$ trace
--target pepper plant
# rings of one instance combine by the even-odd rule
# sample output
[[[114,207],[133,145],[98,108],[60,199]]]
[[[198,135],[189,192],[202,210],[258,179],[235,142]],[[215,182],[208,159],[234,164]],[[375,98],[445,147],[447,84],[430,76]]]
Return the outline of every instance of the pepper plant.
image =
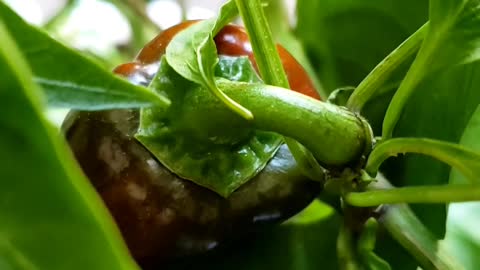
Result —
[[[0,125],[0,269],[139,269],[102,201],[78,165],[63,136],[45,117],[46,107],[61,107],[84,111],[103,111],[115,109],[140,110],[140,122],[134,138],[173,173],[226,198],[251,181],[275,154],[282,143],[287,145],[301,173],[322,186],[322,194],[303,211],[283,224],[268,230],[250,241],[237,242],[223,249],[159,266],[170,269],[210,268],[259,269],[434,269],[477,269],[479,265],[480,239],[473,227],[480,223],[476,201],[480,201],[480,97],[477,67],[480,54],[480,0],[380,1],[322,0],[297,2],[297,24],[293,32],[284,18],[284,8],[279,1],[232,0],[224,3],[216,17],[195,23],[174,36],[161,57],[150,83],[135,85],[106,70],[95,61],[53,39],[44,31],[26,23],[0,1],[0,92],[3,114]],[[238,16],[250,37],[258,77],[251,62],[243,58],[220,58],[213,38]],[[275,38],[293,53],[311,76],[323,101],[292,92],[275,45]]]

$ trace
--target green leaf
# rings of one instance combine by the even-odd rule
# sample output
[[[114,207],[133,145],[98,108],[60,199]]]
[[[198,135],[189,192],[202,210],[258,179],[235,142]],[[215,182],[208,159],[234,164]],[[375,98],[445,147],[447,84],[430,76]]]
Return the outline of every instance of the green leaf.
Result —
[[[222,135],[210,134],[209,130],[218,126],[228,127],[232,121],[232,115],[228,113],[217,117],[216,121],[209,121],[209,111],[196,111],[198,106],[194,106],[185,101],[190,97],[196,99],[195,92],[208,90],[195,83],[189,81],[179,75],[168,64],[164,57],[161,61],[158,73],[151,83],[152,89],[169,97],[173,102],[171,107],[167,111],[155,109],[142,109],[141,114],[140,128],[135,137],[145,146],[168,168],[183,178],[191,180],[226,197],[260,171],[275,153],[281,141],[280,136],[269,132],[255,131],[249,122],[242,121],[233,129],[225,128]],[[247,80],[247,82],[260,82],[248,58],[244,57],[239,58],[226,57],[221,60],[217,70],[217,75],[232,80]]]
[[[334,270],[339,269],[336,257],[336,239],[342,218],[337,214],[332,213],[332,209],[323,206],[315,206],[316,210],[309,209],[310,214],[302,214],[315,216],[306,219],[310,221],[297,223],[293,220],[281,225],[251,236],[249,240],[244,244],[232,246],[209,256],[194,258],[180,262],[174,266],[172,270],[187,269],[203,269],[214,270],[219,269],[243,270],[247,269],[258,270],[272,269],[285,270],[312,270],[323,269]]]
[[[228,1],[222,8],[218,18],[213,18],[199,22],[180,32],[172,39],[166,49],[166,58],[171,67],[178,73],[187,79],[202,85],[208,89],[229,108],[243,117],[249,120],[253,119],[252,113],[227,96],[217,87],[214,75],[215,67],[218,62],[217,50],[213,38],[236,14],[236,9],[234,1]]]
[[[0,17],[8,28],[19,48],[25,56],[33,72],[34,79],[45,91],[49,105],[57,107],[65,107],[84,110],[95,110],[117,108],[133,108],[153,106],[165,107],[169,105],[168,99],[140,86],[136,86],[104,69],[91,60],[86,58],[73,50],[64,46],[50,37],[44,32],[26,23],[3,3],[0,1]]]
[[[474,112],[471,117],[466,127],[460,140],[460,145],[467,147],[472,151],[477,151],[475,152],[480,153],[480,142],[478,139],[480,135],[480,104]],[[460,184],[467,183],[472,180],[460,170],[457,168],[453,168],[451,171],[449,182],[453,184]],[[477,176],[476,183],[480,183],[480,168],[477,168]]]
[[[296,31],[299,38],[303,43],[312,63],[328,93],[340,87],[358,85],[373,68],[394,49],[418,29],[428,18],[428,0],[370,0],[366,1],[346,0],[297,0],[297,16],[298,20]],[[392,75],[392,80],[387,82],[396,81],[403,76],[406,70],[403,66],[398,73]]]
[[[354,111],[360,112],[363,106],[373,97],[380,94],[385,87],[386,82],[390,79],[393,74],[403,67],[404,64],[409,62],[412,56],[417,53],[422,43],[428,27],[428,23],[426,23],[394,50],[385,58],[362,80],[349,100],[347,106]]]
[[[480,58],[480,30],[478,26],[480,23],[480,0],[432,0],[430,4],[430,25],[427,34],[420,50],[415,60],[394,96],[385,116],[382,136],[385,138],[390,138],[406,103],[412,94],[426,76],[441,69],[452,66],[472,62]]]
[[[396,156],[400,154],[413,153],[428,155],[453,167],[460,171],[463,175],[473,183],[479,181],[480,171],[480,154],[456,144],[436,140],[421,138],[395,138],[383,142],[377,145],[370,155],[367,162],[366,169],[367,172],[372,175],[376,175],[381,164],[388,158],[392,156]]]
[[[407,104],[397,125],[394,133],[394,137],[412,137],[429,138],[456,143],[460,140],[462,133],[472,114],[480,103],[480,62],[458,66],[435,75],[427,77],[418,88],[429,91],[415,91]],[[450,170],[449,166],[429,157],[420,155],[408,155],[389,159],[381,169],[395,186],[438,185],[444,185],[448,183]],[[426,226],[430,228],[439,238],[443,238],[445,230],[446,210],[445,205],[413,205],[412,208]]]
[[[55,270],[72,269],[120,269],[127,270],[138,269],[129,254],[113,221],[93,188],[83,176],[57,130],[51,126],[44,116],[41,90],[32,82],[32,75],[25,60],[0,22],[0,39],[3,43],[0,47],[0,98],[4,103],[1,107],[5,117],[0,118],[0,192],[0,265],[1,269],[30,270],[50,269]]]
[[[444,242],[446,249],[450,252],[464,265],[466,270],[475,270],[480,264],[480,258],[477,256],[480,251],[480,234],[478,231],[478,224],[480,224],[480,203],[476,203],[450,204],[448,209],[447,230],[446,236]],[[480,152],[480,142],[478,139],[480,135],[480,107],[479,105],[471,118],[462,136],[460,143],[465,146]],[[468,181],[463,175],[453,168],[450,175],[450,182],[454,184],[463,184]]]

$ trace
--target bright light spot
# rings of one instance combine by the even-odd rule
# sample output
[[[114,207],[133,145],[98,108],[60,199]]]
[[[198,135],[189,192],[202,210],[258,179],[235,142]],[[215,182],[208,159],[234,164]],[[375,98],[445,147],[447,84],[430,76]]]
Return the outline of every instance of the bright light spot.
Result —
[[[212,17],[216,15],[217,14],[213,11],[209,9],[197,6],[192,6],[194,7],[189,8],[187,12],[187,19],[191,20],[202,19],[207,19]]]
[[[147,9],[147,13],[151,20],[157,24],[160,28],[165,29],[177,24],[181,22],[182,18],[182,11],[180,5],[176,1],[164,0],[156,0],[148,4]]]
[[[111,4],[103,1],[89,0],[82,0],[79,4],[73,11],[67,21],[59,31],[61,36],[69,40],[69,43],[80,49],[88,49],[96,52],[102,54],[108,53],[112,47],[118,44],[127,43],[131,37],[131,28],[126,18]]]
[[[35,25],[40,25],[44,23],[46,19],[38,2],[34,0],[25,0],[21,1],[15,0],[5,0],[6,4],[12,8],[15,12],[28,22]]]
[[[69,109],[57,108],[50,108],[52,109],[48,109],[46,113],[47,119],[51,121],[56,127],[61,127],[62,123],[65,118],[65,117],[69,111]]]

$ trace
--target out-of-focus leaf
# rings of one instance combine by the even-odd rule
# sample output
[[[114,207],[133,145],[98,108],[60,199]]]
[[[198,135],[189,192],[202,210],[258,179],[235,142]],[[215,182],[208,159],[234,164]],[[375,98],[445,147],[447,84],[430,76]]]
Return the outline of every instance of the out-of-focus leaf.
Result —
[[[104,69],[91,60],[68,48],[51,38],[44,32],[26,23],[3,3],[0,0],[0,16],[31,67],[36,82],[41,85],[46,94],[47,100],[50,105],[58,107],[65,107],[86,110],[94,110],[114,108],[133,108],[146,107],[154,105],[165,107],[169,104],[168,99],[140,86],[136,86]]]
[[[448,251],[452,253],[464,266],[466,270],[476,270],[480,264],[480,258],[478,255],[480,252],[480,234],[478,228],[480,221],[480,203],[475,202],[473,203],[450,204],[448,211],[447,231],[444,243]],[[479,105],[470,119],[460,141],[461,144],[474,150],[480,151],[480,107]],[[450,182],[453,184],[464,184],[468,181],[464,176],[457,171],[452,169],[450,176]]]
[[[296,31],[297,35],[304,44],[314,66],[317,70],[321,81],[328,92],[340,87],[356,85],[385,57],[394,49],[427,21],[428,13],[428,0],[407,0],[403,1],[391,0],[371,0],[367,1],[345,0],[299,0],[297,8],[298,21]]]
[[[430,0],[430,19],[428,31],[416,58],[394,96],[385,116],[382,133],[384,138],[390,138],[406,103],[415,90],[428,91],[417,87],[427,75],[446,68],[460,64],[469,63],[480,59],[480,29],[478,26],[480,22],[480,0]]]
[[[32,82],[32,75],[25,60],[2,24],[0,22],[0,39],[3,43],[0,47],[0,98],[3,116],[0,120],[0,216],[0,269],[19,270],[110,269],[132,270],[138,269],[129,254],[113,221],[92,187],[82,174],[57,131],[44,119],[42,97],[39,87]]]

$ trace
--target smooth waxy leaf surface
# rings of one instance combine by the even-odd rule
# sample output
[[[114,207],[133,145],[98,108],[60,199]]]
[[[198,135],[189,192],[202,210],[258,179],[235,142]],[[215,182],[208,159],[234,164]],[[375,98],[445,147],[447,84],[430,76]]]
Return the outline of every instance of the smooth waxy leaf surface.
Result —
[[[297,35],[304,45],[311,60],[319,75],[320,80],[328,92],[344,86],[355,86],[387,55],[427,21],[428,7],[428,0],[408,0],[404,1],[388,0],[361,1],[347,0],[320,0],[316,1],[304,0],[299,0],[297,8],[298,23],[296,30]],[[393,82],[400,79],[405,69],[401,73],[392,77]]]
[[[134,108],[154,106],[166,107],[170,103],[167,99],[143,87],[133,85],[127,81],[116,76],[91,60],[57,42],[41,30],[28,24],[24,21],[4,4],[0,1],[0,16],[31,67],[35,81],[40,85],[45,92],[49,105],[57,107],[63,107],[86,110],[95,110],[117,108]]]
[[[117,229],[93,188],[82,174],[57,130],[51,126],[42,113],[43,107],[41,91],[32,81],[32,75],[24,59],[1,23],[0,25],[0,39],[2,43],[0,49],[0,99],[3,103],[2,108],[5,117],[0,118],[0,213],[0,268],[11,270],[36,270],[49,269],[53,270],[74,269],[113,269],[132,270],[137,269],[126,248]]]
[[[478,26],[480,23],[480,1],[476,0],[432,0],[430,3],[430,22],[429,29],[421,48],[411,68],[408,72],[394,96],[390,105],[386,113],[383,125],[383,137],[387,138],[391,137],[396,124],[406,103],[409,99],[413,92],[427,75],[444,68],[475,61],[480,58],[480,29]]]
[[[480,264],[480,260],[478,253],[480,250],[480,234],[478,230],[478,224],[480,224],[480,203],[476,202],[450,205],[448,210],[447,231],[444,243],[448,251],[452,253],[462,264],[466,270],[475,270]],[[476,151],[480,151],[480,142],[478,138],[480,138],[480,105],[470,119],[460,141],[462,145]],[[457,170],[452,169],[450,176],[450,183],[455,184],[466,184],[470,181]],[[478,180],[475,184],[480,184]]]
[[[471,64],[456,67],[425,79],[414,93],[407,104],[397,125],[394,133],[394,137],[426,137],[454,143],[458,143],[473,112],[480,103],[480,92],[478,88],[480,84],[480,64],[476,62]],[[420,185],[443,185],[448,183],[450,170],[449,166],[429,157],[417,155],[407,155],[388,160],[382,170],[395,186]],[[446,209],[445,205],[413,205],[412,208],[426,226],[433,230],[439,238],[443,238],[445,227]]]

